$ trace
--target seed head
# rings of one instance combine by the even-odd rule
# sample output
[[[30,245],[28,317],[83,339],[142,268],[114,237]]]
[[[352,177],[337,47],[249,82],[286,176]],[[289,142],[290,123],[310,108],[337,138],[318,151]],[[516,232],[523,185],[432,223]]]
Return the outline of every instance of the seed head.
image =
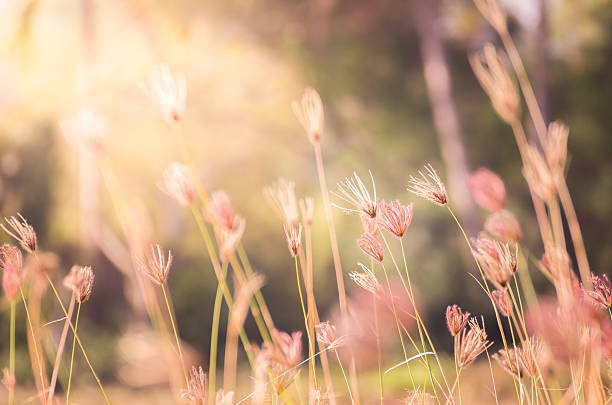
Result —
[[[372,218],[362,213],[361,215],[360,213],[360,218],[364,232],[365,233],[369,233],[376,236],[378,235],[380,229],[378,223],[377,218]]]
[[[496,31],[501,32],[507,31],[506,16],[504,11],[500,5],[497,0],[474,0],[475,5],[476,5],[480,12],[485,18],[494,28]]]
[[[561,276],[572,272],[571,267],[571,260],[565,249],[553,246],[547,246],[546,251],[542,256],[539,264],[544,273],[554,280],[559,280]]]
[[[186,399],[194,405],[204,405],[206,402],[207,391],[208,381],[207,374],[203,370],[201,366],[197,367],[199,368],[193,367],[191,369],[187,390],[182,394],[182,398]]]
[[[506,199],[506,191],[504,183],[500,176],[494,172],[486,168],[483,167],[471,173],[468,179],[468,186],[476,203],[485,209],[494,212],[502,209],[505,207]]]
[[[109,130],[107,118],[98,113],[90,107],[82,107],[77,112],[67,116],[62,119],[59,124],[61,130],[69,142],[79,147],[83,147],[89,150],[97,152],[101,151],[105,148]]]
[[[532,337],[524,341],[522,346],[509,349],[509,350],[502,349],[491,356],[507,372],[515,377],[520,378],[527,376],[533,377],[537,375],[538,366],[543,357],[543,347],[539,339]]]
[[[94,279],[94,274],[91,267],[85,266],[73,265],[69,273],[64,279],[63,285],[72,291],[78,303],[82,303],[88,300],[89,296],[91,295]]]
[[[591,279],[593,286],[593,291],[587,291],[593,302],[600,306],[604,308],[611,308],[612,304],[612,286],[609,279],[605,273],[601,278],[593,274],[592,273]]]
[[[503,289],[512,276],[516,273],[517,265],[515,257],[513,256],[507,243],[497,242],[493,242],[495,247],[494,254],[490,249],[490,244],[480,244],[481,246],[476,247],[473,254],[478,260],[485,275],[494,285],[497,289]]]
[[[519,119],[520,109],[520,100],[516,85],[503,66],[504,64],[501,56],[503,52],[497,50],[492,44],[486,44],[481,52],[473,53],[469,55],[469,62],[478,80],[490,99],[494,108],[498,114],[506,123],[511,124],[515,123]]]
[[[324,112],[321,99],[318,93],[310,87],[305,89],[305,91],[300,102],[294,101],[292,104],[292,108],[298,120],[305,130],[311,143],[314,144],[319,143],[323,130]]]
[[[297,227],[289,227],[286,225],[284,225],[285,234],[288,245],[289,250],[293,258],[298,255],[301,245],[301,239],[302,225],[299,223]]]
[[[162,175],[162,179],[159,185],[160,190],[169,196],[175,199],[179,204],[188,206],[194,202],[195,196],[195,187],[189,168],[185,165],[177,162],[173,162],[165,168]]]
[[[214,191],[211,195],[207,205],[205,209],[204,218],[216,227],[220,228],[227,231],[231,231],[236,228],[241,218],[236,214],[232,203],[228,194],[224,191]]]
[[[295,191],[295,183],[287,181],[281,177],[278,181],[271,186],[264,189],[264,195],[280,217],[287,226],[292,227],[297,226],[299,222],[298,207]]]
[[[271,331],[274,342],[278,342],[276,346],[268,344],[265,344],[264,349],[267,351],[268,357],[272,361],[280,363],[289,368],[296,366],[301,361],[302,355],[302,340],[301,342],[302,333],[298,331],[291,334],[274,329]]]
[[[235,216],[234,222],[237,224],[231,229],[216,227],[215,230],[215,235],[219,249],[220,259],[224,262],[226,262],[230,256],[234,253],[244,233],[246,223],[245,219],[239,216]]]
[[[145,95],[153,102],[167,123],[170,125],[179,121],[182,117],[184,113],[186,105],[186,95],[187,91],[185,78],[180,75],[173,75],[171,71],[167,65],[163,65],[152,72],[148,83],[141,85],[141,89]]]
[[[313,220],[314,214],[314,201],[312,197],[308,197],[299,200],[299,204],[300,210],[302,217],[302,221],[307,225],[311,225]]]
[[[458,336],[458,340],[455,353],[457,364],[460,368],[466,367],[470,364],[483,352],[492,345],[492,342],[487,341],[487,335],[484,329],[484,323],[482,329],[473,317],[469,322],[470,329],[465,328]]]
[[[492,294],[493,299],[498,309],[503,316],[508,317],[512,314],[512,303],[506,287],[503,289],[498,289],[493,291]]]
[[[559,121],[550,122],[548,129],[548,135],[543,146],[547,162],[554,177],[561,180],[564,176],[567,159],[567,144],[569,133],[568,127]]]
[[[551,202],[556,196],[556,187],[554,179],[550,169],[545,159],[536,146],[529,145],[526,150],[526,155],[525,164],[523,168],[523,175],[527,181],[531,189],[541,198],[546,202]]]
[[[343,337],[338,337],[336,333],[336,327],[328,321],[316,325],[316,333],[317,339],[324,347],[329,348],[335,348],[341,345],[344,341]]]
[[[5,293],[9,301],[13,301],[16,299],[19,292],[23,277],[22,276],[22,269],[23,259],[21,251],[16,246],[5,244],[0,249],[0,268],[3,272],[3,276],[2,285]]]
[[[501,210],[491,214],[485,221],[484,228],[492,237],[500,241],[516,243],[520,243],[522,239],[522,233],[520,225],[512,213],[506,210]]]
[[[11,230],[8,229],[4,224],[0,224],[0,227],[11,236],[18,241],[21,247],[29,253],[34,253],[37,249],[37,237],[33,227],[29,225],[23,216],[18,213],[18,218],[13,216],[9,218],[4,218]]]
[[[367,217],[376,218],[377,210],[376,188],[371,170],[369,172],[371,179],[373,191],[373,199],[371,196],[365,185],[355,171],[353,174],[353,178],[346,178],[344,182],[337,183],[340,193],[333,193],[339,198],[351,206],[353,208],[348,208],[333,204],[335,207],[340,209],[347,213],[351,212],[355,212],[366,215]]]
[[[444,186],[436,172],[430,164],[426,164],[424,168],[427,175],[423,174],[423,172],[419,171],[420,179],[410,175],[409,185],[407,189],[409,192],[426,199],[433,203],[444,207],[447,203],[447,194]]]
[[[143,259],[139,260],[138,264],[140,268],[152,281],[161,286],[166,282],[172,262],[172,254],[170,250],[168,253],[167,260],[159,244],[150,245],[150,251],[145,255]]]
[[[379,241],[375,235],[366,232],[357,240],[357,244],[362,251],[369,256],[378,262],[382,262],[384,258],[384,252],[382,243]]]
[[[348,275],[358,286],[371,293],[376,295],[380,290],[381,292],[381,287],[374,274],[371,270],[361,263],[358,263],[362,270],[361,272],[353,272]]]
[[[379,208],[378,223],[381,227],[389,232],[399,239],[402,238],[411,222],[413,214],[413,204],[403,205],[398,201],[393,201],[388,205],[384,200],[380,203]]]
[[[233,405],[233,402],[234,392],[232,391],[225,393],[223,389],[222,389],[217,392],[216,397],[216,405]]]
[[[470,314],[469,312],[463,312],[460,307],[456,305],[447,306],[446,313],[446,321],[447,327],[451,335],[454,336],[458,335],[464,328],[468,321]]]

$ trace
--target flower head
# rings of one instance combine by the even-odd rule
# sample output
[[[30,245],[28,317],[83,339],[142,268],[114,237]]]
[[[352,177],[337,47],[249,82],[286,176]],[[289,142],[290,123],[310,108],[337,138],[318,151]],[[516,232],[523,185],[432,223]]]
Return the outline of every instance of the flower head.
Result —
[[[299,200],[299,204],[302,220],[306,225],[311,225],[313,220],[314,214],[314,201],[312,197],[306,197]]]
[[[547,162],[552,174],[558,178],[563,178],[567,160],[567,143],[569,135],[569,128],[560,121],[555,121],[549,124],[547,137],[543,146]]]
[[[234,393],[233,391],[226,392],[222,389],[216,393],[216,400],[215,405],[233,405],[233,401]]]
[[[559,280],[561,276],[572,272],[571,267],[571,260],[566,250],[562,248],[553,246],[547,246],[545,252],[542,256],[539,262],[541,270],[548,276],[554,280]]]
[[[446,311],[446,321],[447,327],[451,335],[454,336],[458,335],[465,326],[467,324],[470,314],[469,312],[463,312],[459,306],[455,305],[448,305]]]
[[[378,223],[381,227],[400,239],[402,238],[411,222],[413,214],[413,204],[403,205],[398,201],[393,201],[389,204],[383,200],[379,205]]]
[[[177,201],[180,205],[190,205],[194,202],[195,196],[195,186],[189,169],[186,165],[177,162],[173,162],[164,169],[161,182],[159,185],[160,190]]]
[[[373,191],[373,198],[368,190],[355,171],[353,174],[353,178],[346,178],[344,182],[337,183],[340,193],[333,193],[339,198],[348,204],[352,206],[352,208],[348,208],[333,204],[335,207],[347,212],[355,212],[366,215],[371,218],[375,218],[377,213],[377,209],[376,188],[372,173],[370,170],[369,172],[371,179]]]
[[[510,317],[512,313],[512,303],[506,287],[503,289],[497,289],[492,292],[492,296],[497,308],[502,315],[506,317]]]
[[[159,244],[155,245],[150,245],[150,249],[149,253],[144,255],[144,258],[138,261],[139,266],[143,273],[149,277],[152,281],[161,286],[166,282],[173,258],[171,251],[168,251],[167,260]]]
[[[593,302],[602,307],[607,308],[611,308],[612,304],[612,286],[609,279],[605,274],[601,277],[596,276],[592,273],[591,279],[593,286],[593,291],[587,291]]]
[[[382,262],[384,258],[384,252],[382,244],[375,235],[370,233],[366,232],[357,240],[357,244],[362,251],[366,254],[371,257],[378,262]]]
[[[487,335],[483,326],[482,329],[473,317],[469,322],[469,330],[466,328],[459,334],[455,352],[456,359],[458,367],[462,368],[467,366],[473,362],[479,355],[492,345],[492,342],[487,340]]]
[[[556,195],[556,189],[555,180],[546,160],[537,147],[533,145],[529,145],[526,150],[526,157],[523,170],[523,174],[531,189],[541,198],[546,202],[552,201]]]
[[[469,56],[469,61],[474,72],[478,80],[490,99],[496,112],[507,124],[512,124],[519,119],[520,107],[520,100],[517,88],[514,82],[503,66],[503,62],[501,56],[502,52],[497,50],[492,44],[486,44],[481,52],[474,53]]]
[[[522,233],[520,225],[512,213],[506,210],[501,210],[491,214],[486,220],[483,228],[494,238],[501,241],[507,242],[520,243],[522,239]]]
[[[0,249],[0,268],[3,272],[2,286],[9,301],[13,301],[16,299],[19,292],[22,281],[22,270],[23,258],[20,250],[16,246],[5,244]]]
[[[151,73],[149,81],[147,85],[141,85],[141,89],[146,96],[154,103],[167,123],[171,124],[179,121],[184,113],[186,105],[186,95],[187,91],[185,78],[182,75],[174,76],[167,65],[163,65]]]
[[[506,199],[506,191],[504,183],[500,176],[494,172],[486,168],[482,167],[470,174],[467,183],[474,199],[478,205],[485,209],[493,212],[498,211],[504,208]]]
[[[301,245],[301,239],[302,225],[299,223],[297,227],[289,227],[286,225],[284,226],[285,234],[287,241],[289,250],[293,258],[298,255]]]
[[[484,238],[480,238],[474,248],[474,255],[478,261],[486,277],[493,283],[496,288],[501,289],[505,288],[511,277],[516,273],[517,265],[515,257],[513,256],[507,243],[497,242],[492,242],[492,244]],[[491,249],[493,246],[494,250]]]
[[[301,102],[294,101],[292,104],[292,108],[298,120],[305,130],[311,143],[315,144],[320,142],[323,130],[324,112],[321,99],[318,93],[313,88],[306,88],[301,100]]]
[[[348,275],[358,286],[371,293],[376,295],[380,290],[381,292],[381,287],[374,274],[371,270],[361,263],[358,263],[362,270],[362,272],[353,272]]]
[[[427,175],[423,174],[423,172],[419,171],[420,179],[410,175],[409,185],[407,189],[409,192],[426,199],[433,203],[444,207],[447,203],[447,194],[444,186],[436,172],[430,164],[424,166]]]
[[[278,181],[271,186],[264,189],[264,194],[279,216],[285,224],[291,227],[295,227],[299,222],[298,206],[295,191],[295,183],[287,181],[281,177]]]
[[[239,216],[235,216],[235,225],[232,229],[216,227],[215,230],[215,235],[219,249],[220,259],[225,263],[232,254],[233,254],[241,240],[245,230],[246,220]]]
[[[64,278],[64,286],[72,290],[75,297],[78,303],[86,302],[91,294],[94,280],[94,274],[91,267],[75,265],[71,269],[69,275]]]
[[[526,376],[533,377],[537,375],[538,366],[543,357],[543,347],[541,341],[533,336],[523,341],[522,346],[512,348],[508,350],[502,349],[497,353],[490,356],[495,360],[510,374],[518,378]]]
[[[264,348],[268,353],[268,357],[273,361],[280,363],[290,368],[295,366],[300,363],[302,355],[302,333],[298,331],[291,334],[274,329],[273,329],[271,333],[274,341],[277,342],[277,347],[267,343]]]
[[[216,227],[229,231],[234,230],[240,221],[240,217],[236,213],[229,196],[225,191],[214,191],[211,195],[207,205],[205,209],[204,218]]]
[[[188,384],[187,390],[182,394],[182,398],[186,399],[194,405],[203,405],[206,403],[207,389],[208,383],[207,374],[203,370],[201,366],[197,367],[192,367]]]
[[[18,218],[13,216],[9,218],[4,219],[12,231],[7,228],[4,224],[0,224],[0,227],[11,236],[19,242],[21,247],[29,253],[32,253],[37,250],[37,237],[33,227],[29,225],[23,216],[18,213]]]
[[[336,334],[336,327],[328,321],[319,324],[315,326],[317,339],[324,347],[329,348],[334,348],[340,346],[344,341],[343,337],[338,337]]]
[[[99,114],[90,107],[82,107],[76,113],[67,116],[62,119],[59,124],[60,128],[69,142],[76,146],[83,147],[93,151],[99,151],[104,149],[108,135],[109,130],[107,118]]]

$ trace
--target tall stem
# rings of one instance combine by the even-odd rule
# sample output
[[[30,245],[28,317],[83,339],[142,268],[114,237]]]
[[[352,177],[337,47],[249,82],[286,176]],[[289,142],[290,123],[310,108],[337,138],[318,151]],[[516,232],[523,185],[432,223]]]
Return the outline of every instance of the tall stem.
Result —
[[[334,349],[341,371],[345,381],[349,395],[351,402],[351,404],[355,404],[355,400],[354,400],[351,388],[351,386],[349,383],[346,373],[339,355],[337,349]]]
[[[22,288],[20,286],[20,295],[23,302],[31,338],[34,351],[34,355],[36,356],[36,365],[38,368],[40,381],[40,385],[44,390],[46,381],[45,373],[43,369],[42,357],[38,350],[37,337],[33,327],[32,319],[28,307]],[[43,404],[47,405],[46,404],[46,396],[42,395]]]
[[[177,347],[179,358],[181,364],[181,368],[183,372],[186,384],[186,389],[189,385],[189,382],[185,367],[185,363],[182,350],[181,348],[180,339],[178,335],[176,324],[171,306],[167,295],[165,283],[161,285],[162,291],[168,313],[173,331]]]
[[[380,338],[380,333],[378,316],[377,303],[376,301],[377,297],[373,293],[373,306],[375,325],[375,333],[377,349],[378,371],[379,375],[380,397],[380,401],[381,405],[383,405],[384,401],[384,386],[383,382],[382,361],[382,354]]]
[[[225,280],[227,273],[227,263],[224,263],[222,270],[222,279],[218,284],[214,303],[211,333],[210,353],[209,374],[209,398],[213,398],[216,390],[216,364],[217,360],[218,338],[220,318],[221,307],[223,296],[223,290],[225,286]]]
[[[301,306],[303,314],[304,320],[309,346],[309,361],[311,369],[313,374],[314,380],[314,390],[318,389],[316,374],[316,366],[315,359],[312,352],[313,344],[313,337],[311,336],[306,308],[304,302],[300,279],[299,271],[298,260],[297,256],[294,257],[295,265],[295,269],[298,291],[300,299]],[[311,395],[313,387],[309,387],[309,395]]]
[[[70,401],[71,384],[73,371],[74,357],[75,350],[76,344],[76,339],[78,328],[80,314],[81,304],[80,302],[77,307],[77,311],[75,323],[73,340],[71,353],[71,357],[69,371],[69,375],[67,387],[66,402],[67,405],[70,405],[69,399]]]
[[[11,300],[10,305],[10,332],[9,355],[9,369],[13,379],[15,375],[15,319],[16,305],[14,300]],[[14,389],[15,383],[10,383],[9,388],[8,401],[9,405],[14,405],[15,401],[14,394]]]
[[[67,336],[69,328],[68,318],[67,318],[63,328],[58,347],[55,360],[51,381],[49,388],[48,398],[48,402],[52,403],[53,398],[58,374],[59,367],[64,349]],[[71,318],[73,313],[75,301],[75,296],[73,292],[70,302],[69,306],[68,313],[69,318]]]

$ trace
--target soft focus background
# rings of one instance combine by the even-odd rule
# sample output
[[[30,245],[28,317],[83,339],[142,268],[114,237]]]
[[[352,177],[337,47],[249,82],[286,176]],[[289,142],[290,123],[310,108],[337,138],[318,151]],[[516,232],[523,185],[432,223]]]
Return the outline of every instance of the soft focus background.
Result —
[[[479,231],[485,215],[472,201],[465,186],[465,174],[483,165],[503,175],[509,195],[509,207],[521,222],[527,245],[537,258],[543,252],[512,132],[497,116],[469,67],[466,54],[498,39],[470,1],[265,0],[191,1],[0,0],[0,211],[4,217],[21,212],[37,230],[41,248],[59,254],[58,279],[75,263],[93,265],[96,279],[93,295],[83,309],[81,330],[104,381],[133,400],[158,389],[165,393],[146,403],[168,403],[170,396],[156,384],[164,379],[138,372],[140,366],[155,371],[155,364],[132,358],[146,345],[136,340],[148,321],[134,311],[120,273],[103,252],[122,238],[104,176],[63,135],[57,122],[64,116],[87,104],[108,117],[110,131],[104,153],[118,177],[115,192],[131,203],[132,217],[153,240],[172,250],[176,259],[169,279],[181,335],[196,356],[206,365],[216,279],[190,214],[158,190],[157,184],[164,166],[181,158],[173,134],[139,87],[162,62],[187,78],[188,97],[182,129],[205,188],[226,190],[247,222],[244,244],[254,268],[267,277],[263,292],[279,328],[291,331],[303,327],[291,258],[287,251],[281,223],[263,196],[262,189],[280,176],[295,181],[298,196],[314,196],[316,209],[314,226],[315,288],[322,320],[332,316],[337,303],[337,291],[311,146],[289,107],[308,84],[319,90],[325,106],[326,122],[322,146],[330,188],[356,170],[365,179],[370,168],[375,176],[379,198],[415,201],[414,219],[405,241],[409,263],[435,341],[447,350],[453,346],[442,319],[446,304],[457,303],[473,313],[487,313],[486,298],[467,272],[473,270],[466,248],[447,212],[407,193],[407,178],[428,161],[436,167],[449,188],[450,199],[473,236]],[[570,127],[568,183],[580,218],[592,268],[599,273],[608,273],[612,262],[607,239],[612,223],[612,113],[612,5],[606,0],[505,0],[512,28],[547,120],[561,119]],[[354,242],[362,230],[358,218],[334,211],[345,273],[356,269],[356,263],[365,259]],[[50,296],[46,322],[61,316]],[[77,382],[93,383],[80,361]],[[31,380],[31,370],[18,366],[18,381]],[[19,344],[17,357],[27,363],[27,348]],[[8,322],[4,311],[0,334],[8,337]],[[8,338],[2,339],[1,364],[5,363]],[[539,288],[548,289],[541,274],[534,276]],[[23,322],[19,320],[18,341],[25,341]],[[53,337],[59,333],[59,325],[45,326]]]

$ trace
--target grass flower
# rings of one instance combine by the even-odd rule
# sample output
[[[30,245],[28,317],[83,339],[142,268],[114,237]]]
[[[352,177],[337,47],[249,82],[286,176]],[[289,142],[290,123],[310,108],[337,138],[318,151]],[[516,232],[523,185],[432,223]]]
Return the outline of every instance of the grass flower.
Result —
[[[207,374],[203,370],[201,366],[197,367],[192,367],[190,372],[187,390],[182,394],[182,398],[186,399],[194,405],[206,405],[206,400],[208,381]]]
[[[307,197],[299,200],[300,213],[302,217],[302,221],[307,225],[311,225],[313,220],[314,214],[314,201],[312,197]]]
[[[486,44],[481,52],[473,53],[469,55],[469,62],[478,80],[490,99],[496,112],[506,123],[511,124],[515,123],[519,119],[520,109],[520,99],[516,85],[504,67],[501,55],[503,51],[499,51],[491,44]]]
[[[460,307],[456,305],[447,306],[446,313],[446,321],[447,327],[451,335],[454,336],[458,335],[464,328],[468,321],[470,316],[470,312],[463,312]]]
[[[236,215],[233,205],[228,194],[224,191],[216,191],[211,194],[208,204],[205,209],[204,218],[213,225],[227,231],[230,231],[236,228],[241,219],[240,217]]]
[[[233,405],[233,402],[234,392],[230,391],[226,393],[222,388],[221,390],[217,391],[215,404],[218,405]]]
[[[76,146],[83,147],[93,151],[100,151],[104,149],[107,139],[109,130],[107,118],[99,114],[92,107],[82,107],[77,112],[67,116],[62,119],[59,124],[61,130],[69,142]]]
[[[493,299],[498,309],[502,315],[506,317],[510,317],[512,313],[512,303],[510,297],[506,288],[502,289],[493,290],[492,295]]]
[[[506,191],[504,183],[500,176],[487,168],[482,167],[471,173],[467,182],[469,188],[476,203],[483,208],[489,211],[494,212],[501,210],[505,207],[506,199]]]
[[[393,201],[389,204],[383,200],[379,205],[378,225],[392,234],[400,240],[404,235],[411,222],[413,214],[413,204],[403,205],[398,201]]]
[[[604,308],[612,308],[612,286],[609,279],[605,273],[601,278],[592,274],[591,279],[593,286],[593,291],[587,291],[588,295],[592,300],[596,304]]]
[[[146,96],[153,102],[167,123],[170,124],[177,122],[182,118],[186,107],[186,99],[187,91],[185,78],[180,75],[173,75],[170,69],[167,65],[163,65],[152,72],[148,83],[141,85],[141,89]]]
[[[219,249],[220,258],[223,262],[227,261],[230,255],[234,253],[244,233],[246,224],[246,220],[236,215],[235,220],[236,225],[232,229],[224,228],[215,228],[215,235]]]
[[[187,206],[191,205],[195,199],[195,186],[189,169],[186,165],[177,162],[173,162],[166,167],[163,172],[161,181],[159,185],[160,190],[172,198],[174,198],[179,204]]]
[[[522,233],[520,225],[512,213],[506,210],[500,210],[489,215],[484,224],[484,230],[497,240],[505,242],[520,243],[522,239]]]
[[[409,192],[426,199],[433,203],[444,207],[447,203],[447,192],[442,182],[436,172],[430,164],[428,164],[424,167],[426,175],[419,171],[420,179],[410,175],[409,185],[407,189]]]
[[[78,303],[82,303],[88,300],[88,299],[91,294],[94,280],[94,274],[91,267],[85,266],[73,265],[68,276],[65,277],[63,282],[64,286],[73,291],[75,297]]]
[[[0,249],[0,268],[3,272],[2,286],[6,295],[8,300],[12,302],[16,299],[20,289],[23,277],[22,276],[22,271],[23,259],[21,251],[16,246],[5,244]]]
[[[301,239],[302,225],[299,223],[297,227],[290,227],[286,225],[284,226],[285,234],[288,245],[289,250],[293,258],[298,255],[301,245]]]
[[[384,249],[382,244],[374,234],[366,232],[361,237],[357,239],[357,244],[362,251],[369,256],[378,262],[382,262],[384,258]]]
[[[526,150],[526,154],[525,163],[523,169],[523,174],[528,183],[535,193],[546,202],[550,202],[554,200],[556,195],[556,187],[554,179],[548,164],[537,147],[533,145],[529,145]]]
[[[3,224],[0,224],[3,230],[16,240],[18,241],[21,247],[29,253],[34,253],[37,249],[37,237],[33,227],[29,225],[23,216],[18,213],[18,219],[14,216],[4,219],[8,225],[9,229]]]
[[[290,182],[280,177],[276,183],[264,189],[264,194],[279,216],[288,227],[295,227],[299,222],[298,206],[295,191],[295,182]]]
[[[571,260],[566,250],[562,248],[553,246],[547,246],[546,251],[542,256],[539,262],[542,271],[553,280],[559,280],[561,276],[572,272],[571,267]]]
[[[344,341],[343,337],[338,337],[336,331],[336,327],[329,322],[330,321],[326,321],[316,325],[316,333],[317,339],[324,347],[329,348],[335,348],[341,345]]]
[[[409,405],[432,405],[436,404],[436,397],[428,393],[423,391],[419,386],[416,389],[408,391],[407,395],[401,402],[402,404]]]
[[[541,341],[535,337],[531,337],[524,341],[522,346],[513,348],[507,350],[503,349],[491,356],[506,372],[518,378],[521,378],[526,376],[533,377],[537,375],[538,365],[543,357],[543,347]]]
[[[558,176],[562,178],[564,176],[567,159],[567,143],[569,135],[569,130],[566,125],[559,121],[555,121],[549,124],[546,141],[543,147],[546,159],[549,167],[554,176]]]
[[[143,259],[138,261],[139,266],[141,270],[146,275],[154,282],[160,286],[164,285],[167,280],[168,274],[172,264],[173,257],[171,251],[168,251],[167,259],[163,252],[161,247],[157,244],[153,245],[150,245],[150,249]]]
[[[464,328],[462,332],[458,335],[458,341],[455,353],[458,367],[463,368],[470,364],[493,343],[487,340],[487,335],[484,329],[480,327],[473,317],[469,322],[469,328]]]
[[[367,291],[371,293],[376,295],[381,289],[381,287],[373,272],[371,270],[361,263],[358,263],[362,270],[361,272],[353,272],[348,275],[358,286]]]
[[[501,289],[505,288],[511,277],[516,273],[517,265],[515,257],[513,256],[507,243],[489,241],[484,238],[480,238],[475,246],[474,255],[478,260],[486,277],[494,284],[496,288]]]
[[[346,178],[344,182],[337,183],[340,193],[333,193],[339,198],[351,206],[352,208],[343,207],[336,204],[332,205],[346,212],[355,212],[366,215],[368,217],[375,218],[377,214],[377,207],[376,188],[373,177],[372,172],[369,170],[373,191],[373,198],[365,185],[355,171],[353,174],[353,178]]]
[[[323,132],[324,112],[321,99],[318,93],[313,89],[309,87],[305,91],[300,102],[294,101],[292,104],[292,108],[296,117],[305,130],[311,143],[315,144],[319,143]]]

